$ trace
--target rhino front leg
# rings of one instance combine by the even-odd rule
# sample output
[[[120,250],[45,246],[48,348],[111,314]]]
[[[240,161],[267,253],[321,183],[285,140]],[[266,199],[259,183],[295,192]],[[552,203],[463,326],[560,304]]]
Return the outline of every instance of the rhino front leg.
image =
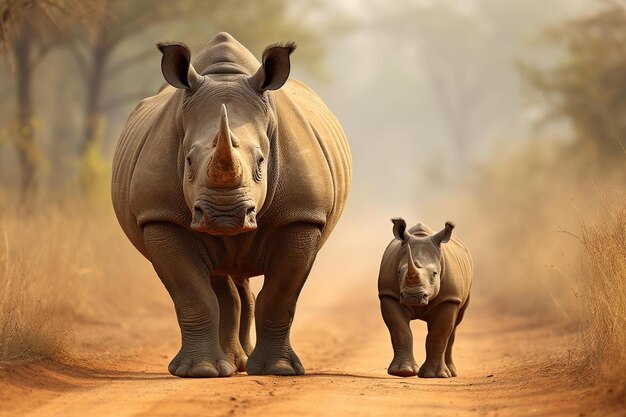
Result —
[[[182,344],[180,351],[171,362],[168,369],[171,374],[181,377],[207,377],[230,376],[235,370],[234,365],[229,362],[220,346],[219,337],[219,304],[209,280],[210,274],[209,267],[210,263],[205,249],[196,238],[182,227],[169,223],[152,223],[144,226],[143,235],[149,257],[156,271],[169,293],[174,303],[181,332]]]
[[[242,308],[242,302],[235,284],[229,276],[212,276],[211,284],[219,303],[219,338],[221,347],[229,361],[235,364],[238,371],[245,371],[248,356],[242,347],[239,337],[240,325],[240,316]]]
[[[253,347],[250,338],[250,332],[254,318],[254,309],[255,299],[250,287],[249,280],[245,279],[242,285],[237,285],[237,289],[239,293],[239,297],[241,301],[241,311],[240,322],[239,337],[241,345],[247,356],[248,356],[252,353]]]
[[[437,307],[436,311],[433,312],[433,316],[428,322],[428,333],[426,339],[426,359],[423,365],[419,368],[418,376],[425,378],[445,378],[453,376],[445,363],[444,357],[448,344],[449,339],[455,327],[458,310],[458,304],[449,302],[446,302]]]
[[[394,357],[388,368],[387,372],[391,375],[405,377],[416,376],[419,368],[413,356],[413,339],[410,327],[410,320],[409,313],[398,301],[388,297],[381,297],[381,308],[384,321],[390,333],[394,353]]]
[[[319,247],[320,231],[318,225],[308,224],[291,225],[276,243],[262,289],[258,296],[255,307],[257,342],[248,362],[248,374],[259,375],[304,375],[304,369],[290,343],[290,331],[299,294],[311,268]]]

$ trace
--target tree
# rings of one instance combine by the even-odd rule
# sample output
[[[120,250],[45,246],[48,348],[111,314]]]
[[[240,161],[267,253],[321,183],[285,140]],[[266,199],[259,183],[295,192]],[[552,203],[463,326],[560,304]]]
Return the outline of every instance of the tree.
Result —
[[[574,148],[593,149],[600,161],[623,161],[626,142],[626,7],[623,3],[615,1],[605,1],[599,10],[589,16],[572,20],[550,29],[544,33],[543,40],[548,46],[560,48],[561,53],[557,64],[549,68],[542,68],[522,63],[522,73],[534,92],[538,94],[546,108],[546,120],[564,120],[569,122],[574,132]]]
[[[20,169],[20,192],[23,197],[34,194],[36,190],[36,175],[39,155],[34,136],[34,113],[32,89],[34,70],[48,52],[60,43],[61,35],[69,22],[83,21],[97,11],[97,2],[87,3],[76,0],[4,0],[0,5],[0,44],[2,51],[9,57],[15,79],[16,97],[16,110],[17,131],[15,143]]]
[[[513,126],[521,109],[516,89],[517,75],[513,64],[515,56],[523,54],[523,37],[535,28],[541,27],[548,21],[561,17],[564,8],[560,0],[545,1],[503,0],[475,0],[462,2],[441,0],[434,2],[399,2],[382,14],[381,24],[398,45],[397,51],[405,49],[412,52],[414,78],[423,77],[430,89],[432,106],[436,108],[441,120],[442,129],[455,159],[456,175],[463,175],[478,143],[491,129]]]
[[[108,113],[120,107],[139,100],[153,92],[140,85],[121,88],[111,88],[114,80],[118,80],[126,74],[144,70],[139,64],[159,55],[154,46],[154,39],[137,48],[137,38],[156,27],[173,26],[183,39],[189,39],[193,44],[197,38],[204,44],[211,35],[220,30],[228,30],[247,46],[257,50],[275,41],[295,37],[299,40],[303,39],[314,45],[304,57],[310,62],[317,63],[321,54],[319,38],[316,31],[306,25],[296,16],[292,16],[287,0],[271,0],[261,3],[255,0],[215,0],[211,2],[192,0],[182,0],[175,2],[160,0],[136,0],[131,2],[120,0],[103,0],[103,4],[111,18],[92,24],[90,36],[82,36],[79,32],[68,46],[78,64],[83,78],[85,95],[84,102],[84,122],[77,149],[79,161],[84,160],[94,147],[101,146],[105,132],[105,122]],[[88,168],[82,167],[89,178]],[[85,182],[84,187],[92,186]],[[272,13],[263,13],[270,9]]]
[[[185,20],[186,24],[192,26],[200,20],[204,26],[217,31],[226,28],[242,34],[241,40],[244,44],[256,47],[270,39],[276,39],[288,33],[299,37],[314,38],[313,32],[305,26],[289,20],[287,2],[283,0],[272,0],[261,5],[255,0],[180,1],[175,3],[161,0],[139,0],[131,2],[119,0],[105,0],[106,8],[113,17],[109,20],[97,23],[89,37],[77,36],[71,48],[84,76],[85,86],[85,120],[82,136],[78,148],[79,156],[83,156],[97,140],[97,132],[101,131],[102,120],[108,110],[138,99],[150,93],[142,89],[132,89],[116,95],[105,97],[106,84],[114,77],[130,69],[156,54],[153,43],[120,59],[115,55],[121,45],[151,28],[165,23]],[[310,57],[314,62],[319,56],[319,48]],[[272,14],[262,14],[263,9],[272,9]],[[197,34],[186,33],[191,37],[197,37]]]

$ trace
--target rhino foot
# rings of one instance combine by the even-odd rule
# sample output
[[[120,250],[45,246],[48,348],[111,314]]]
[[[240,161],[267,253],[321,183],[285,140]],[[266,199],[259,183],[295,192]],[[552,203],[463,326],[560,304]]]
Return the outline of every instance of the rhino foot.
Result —
[[[430,366],[423,364],[420,368],[418,372],[418,377],[423,378],[448,378],[453,376],[451,372],[446,365],[443,363],[435,366]]]
[[[227,361],[234,365],[236,372],[245,372],[247,368],[248,356],[241,346],[233,348],[224,348],[223,350]]]
[[[411,359],[393,359],[387,370],[388,374],[401,377],[408,377],[417,376],[419,367],[415,361]]]
[[[236,370],[234,365],[224,359],[214,359],[208,356],[197,355],[193,355],[185,353],[181,350],[170,363],[167,370],[174,376],[183,377],[200,378],[223,377],[231,376]]]
[[[234,359],[234,363],[235,363],[237,372],[246,372],[247,368],[248,356],[242,353],[242,354],[235,355]]]
[[[247,362],[247,373],[250,375],[267,375],[290,376],[303,375],[305,372],[304,368],[296,354],[292,351],[288,352],[287,355],[282,355],[279,357],[271,357],[263,355],[254,350]]]
[[[456,367],[454,364],[455,363],[449,362],[451,363],[446,363],[446,365],[449,371],[450,371],[451,377],[455,377],[457,376],[457,372]]]

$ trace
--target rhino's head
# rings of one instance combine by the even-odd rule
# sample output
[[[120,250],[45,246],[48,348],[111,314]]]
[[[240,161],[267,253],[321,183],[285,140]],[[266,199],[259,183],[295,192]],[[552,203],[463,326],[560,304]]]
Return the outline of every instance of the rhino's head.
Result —
[[[412,306],[425,306],[438,295],[440,289],[442,268],[441,245],[449,241],[455,224],[447,221],[444,229],[431,236],[416,236],[407,232],[405,222],[402,218],[391,219],[394,225],[393,229],[394,237],[402,242],[397,271],[400,289],[400,302],[405,305]]]
[[[290,70],[289,56],[296,47],[293,43],[268,47],[263,54],[263,63],[254,75],[249,76],[244,74],[221,74],[199,75],[191,64],[190,51],[185,45],[178,43],[162,43],[157,45],[163,54],[161,68],[166,81],[172,86],[184,90],[182,102],[178,116],[179,128],[183,135],[180,173],[186,202],[191,212],[192,221],[190,227],[196,231],[217,235],[232,235],[255,230],[257,226],[257,214],[264,204],[267,192],[268,163],[270,148],[270,140],[277,131],[277,121],[272,99],[266,91],[279,89],[287,80]]]

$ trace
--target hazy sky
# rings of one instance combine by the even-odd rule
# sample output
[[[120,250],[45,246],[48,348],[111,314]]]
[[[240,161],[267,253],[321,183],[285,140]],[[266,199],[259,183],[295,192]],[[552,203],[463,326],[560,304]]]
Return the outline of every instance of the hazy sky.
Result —
[[[486,11],[473,0],[396,2],[351,0],[337,4],[338,12],[351,16],[360,23],[356,30],[329,37],[327,63],[331,81],[318,80],[298,68],[297,54],[294,58],[294,75],[313,87],[337,115],[350,140],[354,163],[352,202],[380,203],[390,200],[398,207],[413,206],[455,186],[470,173],[472,161],[490,156],[493,141],[515,142],[530,137],[539,110],[530,106],[523,93],[523,87],[515,64],[515,59],[540,60],[547,55],[535,51],[533,40],[542,28],[578,14],[584,10],[584,2],[564,0],[508,0],[490,1],[492,7]],[[463,104],[456,106],[468,120],[467,136],[468,150],[459,155],[458,147],[450,140],[449,129],[450,115],[442,110],[438,89],[434,87],[433,76],[442,78],[451,96],[465,96]],[[446,82],[457,78],[465,79],[457,84]],[[462,87],[473,93],[461,93]],[[463,159],[470,162],[465,167]]]

